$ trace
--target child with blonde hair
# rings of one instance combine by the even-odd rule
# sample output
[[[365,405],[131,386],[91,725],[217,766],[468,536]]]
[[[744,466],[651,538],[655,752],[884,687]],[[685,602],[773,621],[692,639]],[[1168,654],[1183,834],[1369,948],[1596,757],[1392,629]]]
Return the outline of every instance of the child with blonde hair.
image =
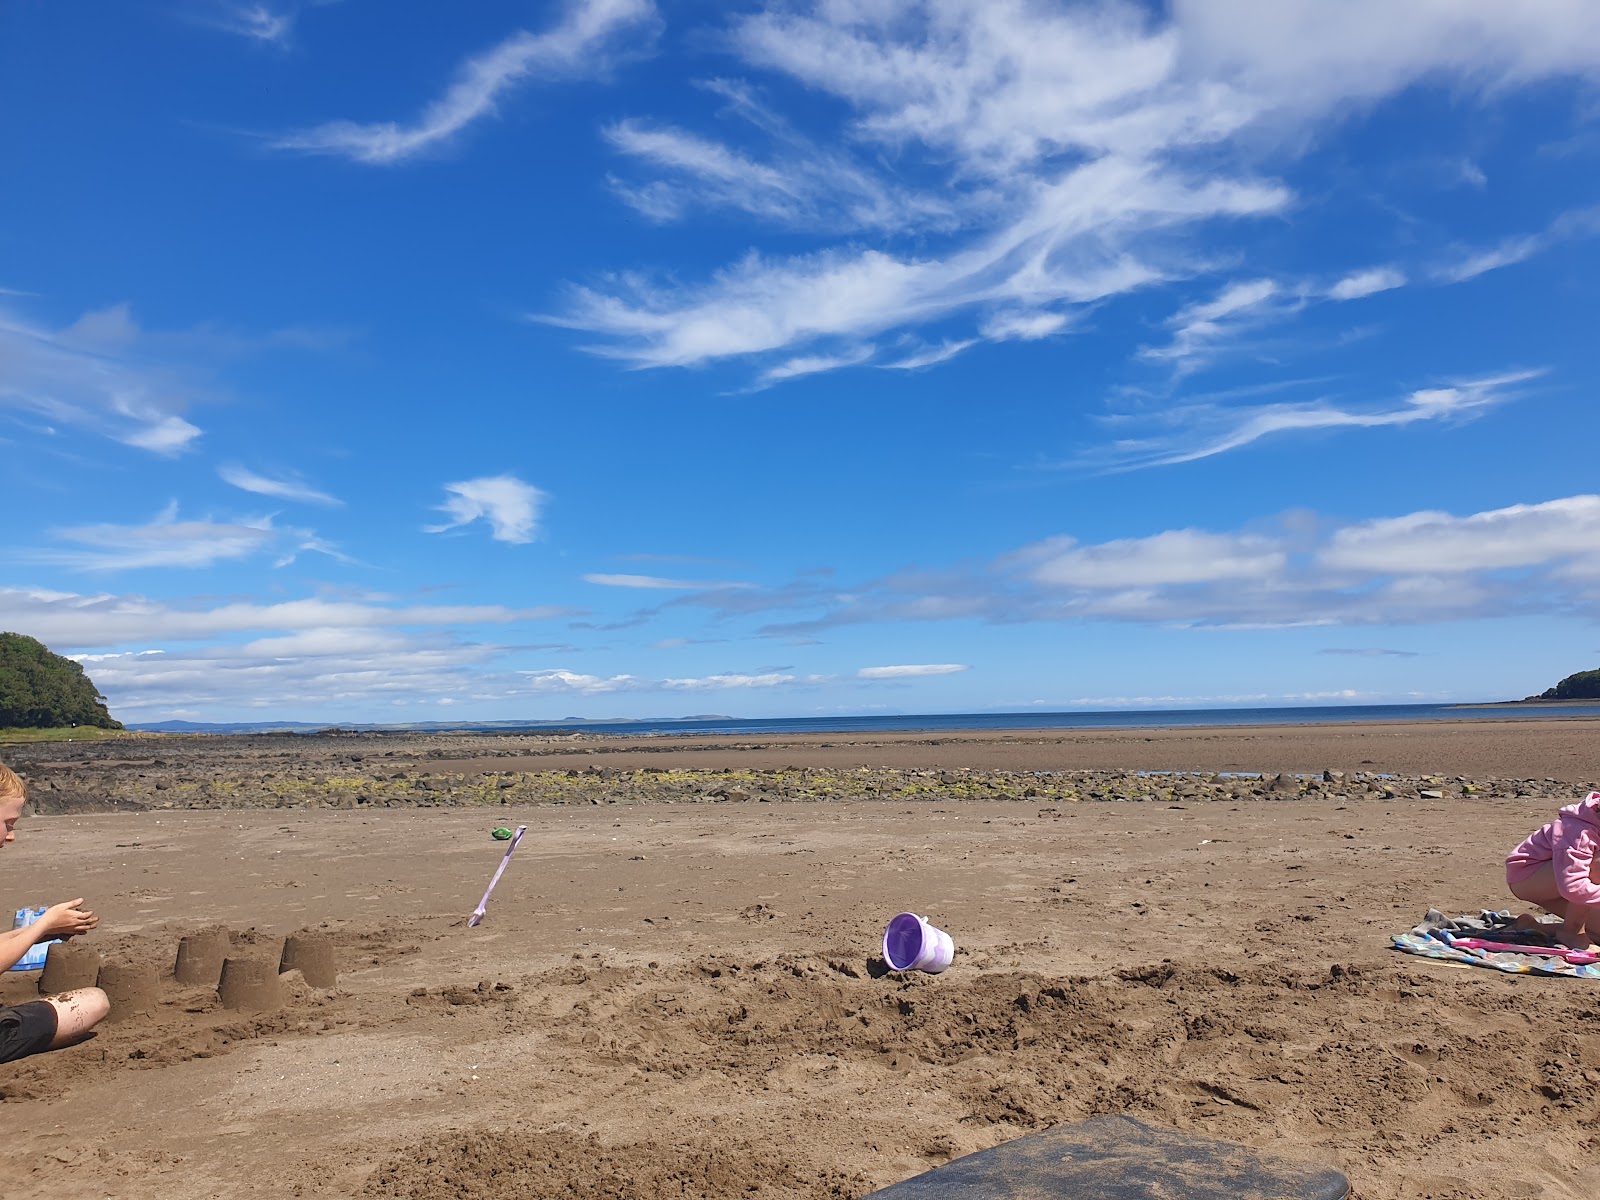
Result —
[[[1559,944],[1578,951],[1594,951],[1600,939],[1600,792],[1590,792],[1582,802],[1561,808],[1555,820],[1535,831],[1513,851],[1506,861],[1507,885],[1515,897],[1537,905],[1562,918],[1561,928],[1554,935]],[[1526,914],[1517,924],[1532,928],[1537,920]]]
[[[10,1007],[0,1008],[0,1063],[68,1045],[84,1038],[109,1013],[109,1001],[101,988],[83,988]],[[0,972],[18,963],[34,944],[82,935],[95,928],[99,919],[91,912],[82,908],[83,898],[52,905],[34,924],[0,933]],[[0,850],[16,839],[15,828],[27,799],[24,782],[10,769],[0,762]]]

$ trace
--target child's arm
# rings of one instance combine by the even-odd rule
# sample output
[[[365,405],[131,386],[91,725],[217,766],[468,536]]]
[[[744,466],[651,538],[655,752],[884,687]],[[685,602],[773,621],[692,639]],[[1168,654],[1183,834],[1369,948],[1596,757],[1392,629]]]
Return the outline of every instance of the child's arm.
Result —
[[[1564,900],[1590,907],[1600,906],[1600,882],[1595,879],[1598,845],[1592,829],[1581,827],[1569,833],[1565,828],[1558,832],[1553,849],[1553,863],[1557,891]],[[1563,826],[1578,822],[1562,822]]]
[[[0,971],[7,970],[21,960],[30,947],[38,943],[60,938],[68,938],[91,931],[98,923],[98,919],[91,911],[82,909],[83,897],[50,907],[34,924],[0,933]]]

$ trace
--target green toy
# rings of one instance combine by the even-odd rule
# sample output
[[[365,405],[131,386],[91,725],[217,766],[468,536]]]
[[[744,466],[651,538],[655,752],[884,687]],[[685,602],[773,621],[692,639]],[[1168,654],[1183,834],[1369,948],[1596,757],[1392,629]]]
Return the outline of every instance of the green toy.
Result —
[[[504,841],[509,840],[514,836],[513,830],[503,827],[497,827],[492,832],[492,837],[496,840]]]

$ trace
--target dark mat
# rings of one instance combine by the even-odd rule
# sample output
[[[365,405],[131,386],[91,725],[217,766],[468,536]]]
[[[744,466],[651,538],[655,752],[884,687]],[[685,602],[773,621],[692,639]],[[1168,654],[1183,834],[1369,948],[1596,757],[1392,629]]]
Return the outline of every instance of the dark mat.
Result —
[[[1238,1145],[1153,1126],[1125,1116],[1102,1116],[1032,1135],[960,1159],[873,1194],[879,1200],[1240,1200],[1345,1200],[1349,1193],[1348,1179],[1335,1170],[1294,1162]]]

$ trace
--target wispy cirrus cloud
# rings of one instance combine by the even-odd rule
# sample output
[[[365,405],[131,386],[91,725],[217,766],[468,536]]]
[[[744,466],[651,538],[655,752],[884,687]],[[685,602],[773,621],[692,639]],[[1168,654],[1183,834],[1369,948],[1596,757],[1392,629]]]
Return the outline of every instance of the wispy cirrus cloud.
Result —
[[[1264,439],[1320,431],[1403,427],[1428,422],[1459,422],[1474,419],[1490,409],[1518,398],[1519,386],[1540,377],[1543,371],[1520,371],[1412,391],[1398,404],[1376,407],[1341,406],[1327,400],[1250,405],[1178,404],[1142,419],[1161,430],[1143,439],[1126,437],[1085,452],[1067,465],[1091,471],[1118,471],[1190,462],[1246,447]],[[1120,417],[1116,422],[1125,427],[1136,418]]]
[[[616,61],[626,36],[647,31],[656,22],[653,0],[571,0],[557,24],[539,34],[521,30],[484,53],[467,60],[443,95],[429,104],[413,123],[336,121],[277,138],[270,144],[276,149],[337,156],[368,165],[390,165],[403,162],[448,141],[472,123],[492,114],[498,102],[513,89],[534,79],[563,80],[590,78],[606,73]]]
[[[1261,214],[1281,208],[1287,195],[1277,186],[1250,181],[1182,178],[1133,161],[1109,160],[1085,165],[1032,194],[1014,221],[943,257],[899,255],[876,249],[823,251],[810,256],[770,260],[751,254],[699,288],[662,287],[634,275],[619,289],[576,288],[567,312],[536,318],[549,323],[603,334],[613,340],[592,349],[640,367],[683,366],[780,351],[787,347],[833,339],[856,341],[890,329],[921,324],[971,309],[1029,310],[1045,304],[1094,302],[1161,279],[1161,270],[1101,240],[1093,230],[1120,221],[1148,230],[1205,220]],[[831,351],[795,357],[846,366],[866,361],[858,355]],[[1066,323],[1060,316],[1047,316],[1052,333]],[[1003,331],[1016,337],[1017,325]]]
[[[1270,279],[1257,279],[1228,285],[1214,299],[1186,306],[1168,321],[1173,334],[1167,345],[1145,348],[1140,355],[1147,359],[1170,363],[1180,375],[1195,370],[1236,341],[1244,331],[1277,319],[1303,302],[1287,294],[1280,284]]]
[[[228,365],[259,355],[299,351],[321,352],[337,349],[350,339],[347,331],[298,325],[254,334],[208,323],[177,330],[148,329],[137,320],[130,305],[123,303],[85,312],[67,326],[54,326],[23,314],[16,306],[0,304],[0,413],[21,414],[37,432],[50,436],[74,429],[165,457],[176,457],[197,447],[203,430],[187,418],[193,409],[228,396],[220,377]]]
[[[1488,247],[1459,249],[1455,255],[1435,264],[1431,273],[1436,282],[1450,284],[1466,282],[1493,271],[1523,262],[1568,240],[1600,235],[1600,206],[1569,210],[1559,215],[1543,230],[1536,233],[1511,235]]]
[[[471,479],[445,485],[446,497],[439,509],[451,518],[443,524],[422,527],[428,533],[446,533],[481,519],[489,524],[494,540],[517,544],[530,543],[537,535],[538,518],[547,494],[511,474]]]
[[[762,372],[755,382],[758,388],[809,375],[818,374],[862,363],[873,357],[876,349],[870,345],[831,355],[802,355],[781,362]]]
[[[262,3],[223,3],[218,5],[204,18],[204,22],[219,30],[237,34],[259,42],[281,47],[289,45],[297,12],[292,8],[274,8]]]
[[[86,313],[71,325],[54,330],[0,308],[0,408],[13,408],[52,426],[70,426],[99,433],[128,445],[170,458],[192,447],[202,431],[182,415],[212,389],[203,376],[191,368],[149,356],[143,347],[148,340],[134,321],[126,305]]]
[[[949,196],[917,190],[855,161],[849,154],[806,137],[761,101],[749,86],[728,80],[717,80],[704,86],[726,100],[724,111],[764,141],[759,151],[744,151],[718,139],[673,125],[633,118],[614,123],[603,132],[614,149],[658,176],[640,184],[613,178],[613,189],[628,204],[655,221],[672,222],[699,211],[733,210],[765,222],[814,231],[818,229],[893,231],[958,227],[964,220]]]
[[[291,475],[276,477],[265,476],[236,464],[224,464],[218,468],[218,475],[227,483],[247,492],[303,503],[331,506],[343,505],[343,501],[308,484],[298,477]]]
[[[149,522],[133,525],[106,523],[56,529],[52,536],[76,548],[25,552],[18,556],[22,560],[86,571],[109,571],[157,568],[206,568],[221,562],[242,560],[271,551],[278,566],[291,564],[300,553],[314,552],[349,562],[337,547],[308,530],[275,526],[271,516],[246,517],[231,521],[180,519],[175,501]]]
[[[637,271],[573,289],[566,307],[537,318],[598,335],[590,349],[642,368],[749,359],[767,384],[790,362],[834,370],[874,360],[846,352],[886,335],[946,324],[932,343],[952,347],[1003,336],[996,312],[1029,313],[1055,333],[1083,306],[1216,269],[1233,225],[1286,212],[1295,201],[1289,187],[1247,164],[1286,165],[1315,140],[1303,134],[1424,79],[1441,79],[1467,90],[1502,90],[1595,70],[1597,34],[1578,4],[1560,2],[1527,14],[1487,0],[1413,6],[1391,23],[1380,0],[1359,0],[1335,22],[1316,0],[1179,0],[1160,12],[1123,0],[1079,7],[1024,0],[915,0],[898,5],[816,3],[772,7],[733,19],[729,45],[747,71],[771,74],[838,102],[845,113],[833,136],[796,147],[773,134],[775,120],[741,96],[766,147],[638,116],[610,127],[611,141],[646,173],[624,185],[626,199],[665,220],[701,209],[735,209],[822,236],[821,246],[786,256],[745,255],[698,282]],[[1374,266],[1324,286],[1318,297],[1346,302],[1400,285],[1402,270]],[[1224,340],[1197,324],[1174,327],[1174,361],[1199,364]],[[939,196],[943,211],[879,222],[898,202]],[[1258,317],[1294,315],[1294,293],[1255,299]],[[899,353],[890,365],[933,366],[938,351]],[[844,221],[854,197],[894,196]],[[1236,328],[1250,317],[1243,308],[1210,319]],[[828,191],[829,171],[847,181]],[[845,228],[851,241],[826,241]]]

